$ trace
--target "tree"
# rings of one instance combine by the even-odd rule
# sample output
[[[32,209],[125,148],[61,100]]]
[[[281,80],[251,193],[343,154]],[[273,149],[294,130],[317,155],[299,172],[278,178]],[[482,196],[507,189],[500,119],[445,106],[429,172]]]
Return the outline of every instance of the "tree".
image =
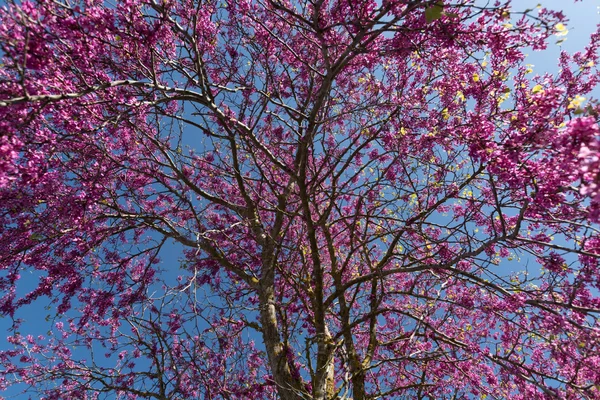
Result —
[[[130,0],[111,3],[72,0],[9,2],[0,12],[0,217],[1,313],[12,320],[11,349],[0,352],[2,389],[13,385],[48,399],[100,398],[211,399],[501,399],[600,399],[600,273],[599,106],[588,98],[598,83],[598,34],[593,35],[585,52],[561,55],[558,74],[535,74],[526,63],[525,52],[545,49],[547,42],[567,33],[565,15],[542,8],[520,11],[507,2],[404,0],[371,1],[271,0]],[[39,336],[24,331],[23,309],[46,306],[49,332]]]

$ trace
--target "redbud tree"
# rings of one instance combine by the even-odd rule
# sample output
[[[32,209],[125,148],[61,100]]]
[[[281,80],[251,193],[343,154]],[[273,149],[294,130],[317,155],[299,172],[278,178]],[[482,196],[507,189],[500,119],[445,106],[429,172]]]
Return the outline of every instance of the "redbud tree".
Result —
[[[508,1],[436,0],[41,0],[4,2],[0,15],[0,312],[11,327],[0,353],[0,388],[44,399],[600,399],[600,152],[599,111],[591,95],[598,82],[598,33],[580,53],[560,55],[554,74],[535,72],[525,56],[563,38],[569,25],[563,13],[544,9],[524,10]]]

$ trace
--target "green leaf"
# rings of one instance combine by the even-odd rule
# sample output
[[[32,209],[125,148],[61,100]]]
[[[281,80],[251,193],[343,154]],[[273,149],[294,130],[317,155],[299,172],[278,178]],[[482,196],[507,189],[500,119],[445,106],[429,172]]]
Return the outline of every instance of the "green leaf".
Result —
[[[30,240],[35,241],[42,241],[44,239],[43,235],[36,233],[34,233],[29,236],[29,238]]]
[[[443,13],[443,3],[441,2],[437,2],[437,3],[433,5],[428,7],[425,11],[425,16],[427,23],[432,23],[432,22],[441,18]]]

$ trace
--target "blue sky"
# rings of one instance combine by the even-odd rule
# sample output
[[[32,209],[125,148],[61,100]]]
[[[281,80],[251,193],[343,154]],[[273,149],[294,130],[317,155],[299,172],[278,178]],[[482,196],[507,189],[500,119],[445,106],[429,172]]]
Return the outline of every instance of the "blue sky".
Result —
[[[562,10],[569,19],[568,28],[567,40],[562,43],[560,47],[556,46],[552,46],[548,50],[530,55],[537,62],[535,70],[540,72],[549,71],[551,72],[556,69],[556,60],[559,54],[561,48],[567,51],[572,52],[582,50],[588,42],[589,36],[600,22],[600,13],[599,15],[600,0],[584,0],[576,3],[572,0],[517,0],[513,2],[513,8],[516,10],[534,9],[539,4],[546,8],[556,10]]]

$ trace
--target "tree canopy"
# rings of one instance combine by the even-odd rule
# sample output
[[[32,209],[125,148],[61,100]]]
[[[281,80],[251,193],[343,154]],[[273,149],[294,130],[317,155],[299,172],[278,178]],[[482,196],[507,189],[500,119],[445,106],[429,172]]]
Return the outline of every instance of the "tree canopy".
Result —
[[[554,74],[534,71],[525,56],[563,38],[569,26],[564,14],[541,7],[527,11],[507,1],[439,0],[41,0],[4,2],[0,16],[0,314],[13,322],[7,344],[0,353],[0,389],[25,391],[45,399],[557,399],[600,399],[600,158],[599,105],[592,97],[598,82],[598,32],[581,53],[562,53]],[[28,308],[43,309],[47,324],[34,334],[27,329]]]

